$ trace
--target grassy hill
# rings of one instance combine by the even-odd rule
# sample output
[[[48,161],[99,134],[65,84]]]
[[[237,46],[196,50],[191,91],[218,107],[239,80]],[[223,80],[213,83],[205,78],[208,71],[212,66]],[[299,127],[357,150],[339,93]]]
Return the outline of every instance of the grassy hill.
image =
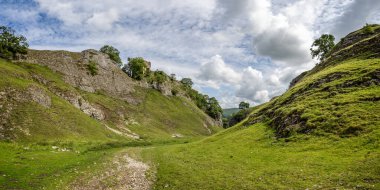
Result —
[[[186,145],[177,145],[148,149],[137,149],[133,151],[140,151],[143,159],[152,161],[157,164],[157,176],[156,189],[310,189],[380,189],[380,183],[380,70],[380,26],[372,26],[375,32],[371,33],[360,30],[350,34],[339,42],[330,54],[328,58],[306,73],[284,94],[254,109],[248,117],[237,125],[204,140]]]
[[[125,77],[117,67],[109,68],[103,61],[97,76],[86,74],[86,63],[81,61],[80,54],[61,51],[33,52],[35,58],[47,64],[13,63],[0,60],[0,148],[0,189],[72,189],[73,185],[86,181],[80,181],[103,175],[102,171],[113,172],[114,158],[122,152],[128,163],[130,159],[124,153],[137,160],[142,160],[153,168],[145,175],[154,180],[154,189],[380,189],[380,27],[374,24],[372,32],[358,30],[345,37],[335,46],[326,59],[294,80],[289,90],[282,95],[264,104],[246,110],[248,116],[235,126],[219,132],[219,128],[211,126],[210,118],[188,99],[181,96],[165,96],[160,92],[136,83]],[[103,182],[103,186],[113,186],[118,176],[110,176]],[[98,55],[92,50],[83,55],[90,60]],[[72,71],[81,76],[71,75]],[[130,171],[115,171],[125,173]],[[118,79],[125,79],[125,83]]]
[[[211,126],[213,121],[190,100],[179,96],[165,96],[155,89],[132,86],[133,90],[128,96],[137,102],[129,102],[100,90],[93,92],[88,92],[71,85],[64,80],[66,76],[62,73],[52,70],[46,66],[28,63],[13,63],[0,59],[0,182],[0,189],[41,189],[42,187],[50,189],[61,189],[68,183],[83,173],[92,173],[98,168],[95,164],[106,160],[114,154],[120,147],[137,146],[187,141],[214,133],[221,128]]]
[[[54,141],[59,140],[72,141],[86,141],[93,140],[102,141],[130,139],[131,134],[135,134],[146,140],[161,139],[171,139],[173,134],[179,134],[185,137],[191,137],[211,134],[219,129],[210,127],[210,119],[190,101],[186,98],[173,96],[168,97],[153,89],[137,87],[131,95],[140,101],[136,104],[131,104],[124,100],[113,97],[101,91],[90,93],[79,89],[64,82],[61,75],[46,67],[35,64],[23,63],[11,63],[0,59],[0,72],[2,76],[0,80],[0,86],[2,111],[0,136],[2,140],[22,142]],[[88,104],[88,107],[78,109],[71,101],[71,96],[79,97],[79,104]],[[101,112],[100,116],[92,116],[98,114],[97,110]],[[102,117],[100,120],[95,117]],[[120,118],[124,118],[121,122]],[[90,112],[90,114],[83,113]]]

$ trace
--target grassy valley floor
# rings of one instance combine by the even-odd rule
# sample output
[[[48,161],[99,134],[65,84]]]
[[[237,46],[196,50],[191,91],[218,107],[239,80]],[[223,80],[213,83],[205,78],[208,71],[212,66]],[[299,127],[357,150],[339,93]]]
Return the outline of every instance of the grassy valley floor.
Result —
[[[134,149],[130,151],[140,151],[143,158],[148,162],[153,162],[157,169],[155,189],[380,189],[380,152],[378,139],[379,131],[359,137],[341,138],[334,136],[315,137],[315,136],[300,135],[288,140],[281,139],[277,140],[265,124],[257,124],[246,128],[235,127],[203,140],[185,145],[175,145],[144,149]]]

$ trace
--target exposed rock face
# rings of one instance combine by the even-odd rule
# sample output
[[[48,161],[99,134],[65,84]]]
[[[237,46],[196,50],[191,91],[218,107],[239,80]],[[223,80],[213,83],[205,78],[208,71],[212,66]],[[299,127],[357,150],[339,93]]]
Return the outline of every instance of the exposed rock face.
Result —
[[[155,82],[152,84],[152,88],[160,91],[163,95],[168,96],[174,95],[172,93],[172,85],[168,84],[171,82],[167,81],[163,83],[159,83]]]
[[[32,100],[37,103],[45,107],[50,107],[51,105],[51,100],[50,96],[48,96],[44,90],[36,86],[30,86],[28,89],[28,93],[29,93]]]
[[[144,80],[140,81],[134,81],[125,73],[110,59],[108,55],[95,50],[86,50],[79,53],[66,51],[29,50],[27,57],[18,61],[46,66],[58,73],[62,74],[63,80],[72,86],[91,93],[99,91],[115,98],[127,101],[129,104],[138,105],[143,101],[144,97],[133,95],[135,87],[150,88],[156,89],[166,96],[173,96],[173,89],[180,89],[180,82],[168,80],[160,84],[156,82],[150,83]],[[36,74],[32,74],[32,78],[47,87],[54,94],[66,100],[79,109],[88,115],[99,120],[106,120],[106,109],[98,105],[91,104],[87,101],[77,92],[66,90],[62,90],[56,87],[53,81],[48,81],[43,77]],[[33,100],[45,106],[50,106],[51,102],[44,96],[41,91],[34,91]],[[177,90],[175,95],[186,97],[183,91]],[[221,122],[210,121],[210,123],[219,125]],[[95,65],[96,71],[91,70],[91,65]],[[151,68],[151,62],[146,62],[148,68]]]
[[[63,92],[56,89],[51,89],[56,95],[64,99],[74,106],[75,107],[79,109],[86,114],[98,120],[103,120],[105,119],[105,115],[101,108],[98,106],[90,104],[90,103],[80,96],[80,95],[73,92],[67,91]]]
[[[85,113],[86,114],[98,120],[104,120],[105,116],[102,110],[96,106],[92,105],[86,101],[82,98],[80,98],[78,99],[79,105],[79,109]]]
[[[44,65],[57,72],[63,73],[64,81],[87,92],[94,92],[98,90],[101,90],[113,96],[127,100],[130,96],[129,95],[133,90],[135,85],[131,79],[127,76],[121,70],[107,55],[95,50],[86,50],[80,53],[77,53],[65,51],[51,51],[29,50],[27,59],[21,61]],[[96,75],[91,75],[87,67],[90,62],[96,63],[97,68],[98,70]]]

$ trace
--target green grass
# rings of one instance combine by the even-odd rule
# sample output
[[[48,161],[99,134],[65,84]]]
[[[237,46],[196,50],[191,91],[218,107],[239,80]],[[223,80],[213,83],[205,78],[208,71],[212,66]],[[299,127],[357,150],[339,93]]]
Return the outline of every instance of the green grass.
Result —
[[[380,189],[380,96],[378,76],[380,69],[380,59],[366,56],[367,52],[359,52],[355,52],[355,58],[345,57],[342,62],[337,60],[318,65],[298,83],[282,95],[269,102],[253,108],[248,117],[235,126],[222,131],[216,127],[204,127],[204,124],[210,125],[206,115],[202,112],[189,100],[184,98],[162,96],[157,90],[138,88],[130,95],[140,103],[129,103],[123,100],[108,96],[103,92],[90,93],[81,91],[64,83],[60,75],[44,67],[26,63],[13,64],[0,60],[0,90],[14,89],[21,93],[33,85],[44,90],[52,100],[51,108],[47,108],[30,101],[9,101],[13,107],[8,123],[15,129],[7,131],[8,135],[13,135],[13,143],[0,142],[0,189],[63,189],[79,176],[88,176],[95,172],[100,172],[107,166],[94,163],[107,163],[119,150],[128,151],[131,156],[141,158],[157,170],[154,189]],[[79,94],[90,103],[100,105],[106,114],[106,119],[100,122],[89,117],[52,92],[52,88],[61,92],[74,92]],[[113,128],[125,127],[141,136],[141,140],[132,140],[116,134],[105,128],[104,123]],[[49,85],[34,80],[36,75],[48,81]],[[54,150],[54,146],[70,150],[65,152]],[[172,134],[181,134],[184,138],[172,138]],[[210,131],[217,134],[205,138]],[[365,39],[357,43],[368,43]]]
[[[344,188],[351,189],[355,188],[370,189],[380,189],[380,166],[379,133],[360,137],[341,139],[334,137],[320,137],[301,135],[296,142],[285,142],[284,139],[277,140],[265,124],[257,124],[246,128],[237,126],[201,141],[185,145],[176,145],[142,150],[142,154],[145,159],[156,163],[157,171],[157,181],[154,189],[290,189],[329,189]]]
[[[137,105],[130,104],[126,101],[109,96],[105,92],[88,93],[75,88],[64,82],[60,74],[52,71],[46,67],[34,64],[22,63],[10,63],[0,59],[0,72],[2,76],[0,80],[0,90],[18,89],[18,93],[27,93],[29,86],[35,86],[45,91],[51,99],[52,104],[50,108],[44,107],[36,103],[30,101],[22,102],[10,100],[5,103],[12,103],[12,111],[8,123],[12,126],[17,126],[17,130],[9,130],[7,135],[12,136],[14,140],[26,142],[45,141],[53,140],[84,141],[95,139],[107,141],[110,140],[122,140],[126,138],[118,135],[107,129],[104,125],[120,130],[118,127],[126,127],[134,133],[138,133],[144,140],[153,141],[171,141],[173,134],[179,134],[187,138],[210,135],[209,131],[203,124],[207,125],[211,133],[218,131],[220,127],[213,127],[206,114],[199,110],[192,102],[187,99],[174,96],[172,97],[166,97],[157,91],[152,89],[136,88],[135,93],[130,95],[141,102]],[[79,94],[90,103],[101,106],[106,116],[104,121],[100,122],[83,113],[65,100],[56,95],[56,91],[65,94],[72,93]],[[121,120],[120,113],[125,116],[125,121]]]
[[[380,59],[351,59],[338,64],[329,66],[320,71],[307,76],[281,96],[275,99],[259,109],[255,110],[255,112],[246,123],[251,123],[259,118],[270,121],[271,125],[280,136],[288,136],[295,132],[312,133],[317,134],[330,133],[342,136],[348,136],[357,135],[361,133],[368,133],[377,129],[380,124],[380,116],[376,113],[380,113],[380,108],[379,103],[375,98],[379,98],[380,90],[376,82],[370,82],[380,70]],[[297,122],[287,123],[286,128],[281,128],[282,121],[294,119]],[[339,77],[329,80],[329,78],[337,74],[340,73]]]
[[[113,153],[118,149],[109,149],[94,151],[84,151],[86,148],[91,146],[91,144],[83,145],[68,143],[69,144],[59,143],[54,143],[50,145],[26,144],[4,143],[0,143],[0,189],[61,189],[66,186],[77,177],[100,169],[96,163],[100,163],[105,159],[113,156]],[[59,151],[51,147],[56,146],[61,148],[65,147],[71,151]]]
[[[10,98],[0,98],[0,105],[6,105],[0,108],[1,114],[11,107],[9,114],[6,119],[6,125],[0,130],[1,134],[11,138],[5,139],[0,139],[0,189],[61,189],[67,186],[80,175],[88,175],[97,170],[101,171],[101,167],[97,167],[94,163],[106,162],[116,151],[126,147],[147,146],[161,146],[180,143],[186,143],[210,135],[207,129],[203,124],[208,124],[212,134],[218,131],[220,127],[211,127],[207,115],[201,111],[188,99],[177,97],[167,97],[155,90],[151,89],[136,88],[135,93],[130,95],[142,102],[136,105],[131,104],[126,101],[109,96],[105,92],[88,93],[75,88],[64,82],[60,74],[52,71],[46,67],[35,64],[21,63],[11,63],[0,59],[0,92],[6,92],[6,97],[15,96]],[[88,102],[100,106],[106,115],[105,121],[96,120],[87,115],[56,94],[58,92],[65,94],[72,93],[79,94]],[[18,96],[27,96],[28,90],[32,86],[41,89],[51,98],[51,107],[45,107],[27,98],[23,100],[18,100]],[[106,128],[105,124],[112,128],[123,127],[128,127],[131,131],[140,135],[142,139],[136,140],[117,134]],[[71,151],[64,152],[53,150],[52,146],[65,147]],[[173,138],[171,134],[182,134],[184,138]],[[120,120],[120,113],[125,114],[125,120]],[[131,123],[134,119],[134,124],[125,124],[126,120]]]
[[[140,150],[140,154],[145,160],[156,164],[157,172],[157,181],[154,189],[380,189],[380,114],[380,91],[378,77],[380,70],[380,59],[376,58],[369,59],[360,57],[331,64],[327,63],[311,71],[298,83],[282,95],[269,102],[254,109],[249,117],[236,126],[223,131],[197,142],[184,145],[165,146]]]

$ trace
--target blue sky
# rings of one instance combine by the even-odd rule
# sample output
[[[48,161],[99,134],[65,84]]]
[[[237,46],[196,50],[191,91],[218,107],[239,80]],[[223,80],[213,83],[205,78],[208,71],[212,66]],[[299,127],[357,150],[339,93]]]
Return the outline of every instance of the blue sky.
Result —
[[[81,51],[85,49],[98,49],[105,44],[110,44],[119,49],[125,63],[128,57],[140,56],[152,62],[152,68],[175,74],[179,77],[191,77],[195,83],[195,88],[211,96],[215,96],[224,108],[237,106],[240,101],[248,101],[252,104],[262,103],[284,92],[292,78],[315,65],[316,61],[311,59],[309,51],[312,40],[324,33],[332,33],[339,39],[348,33],[361,27],[366,23],[380,23],[380,1],[376,0],[222,0],[107,0],[85,0],[81,1],[67,0],[0,0],[0,25],[10,26],[28,38],[32,49],[62,49],[72,51]]]

